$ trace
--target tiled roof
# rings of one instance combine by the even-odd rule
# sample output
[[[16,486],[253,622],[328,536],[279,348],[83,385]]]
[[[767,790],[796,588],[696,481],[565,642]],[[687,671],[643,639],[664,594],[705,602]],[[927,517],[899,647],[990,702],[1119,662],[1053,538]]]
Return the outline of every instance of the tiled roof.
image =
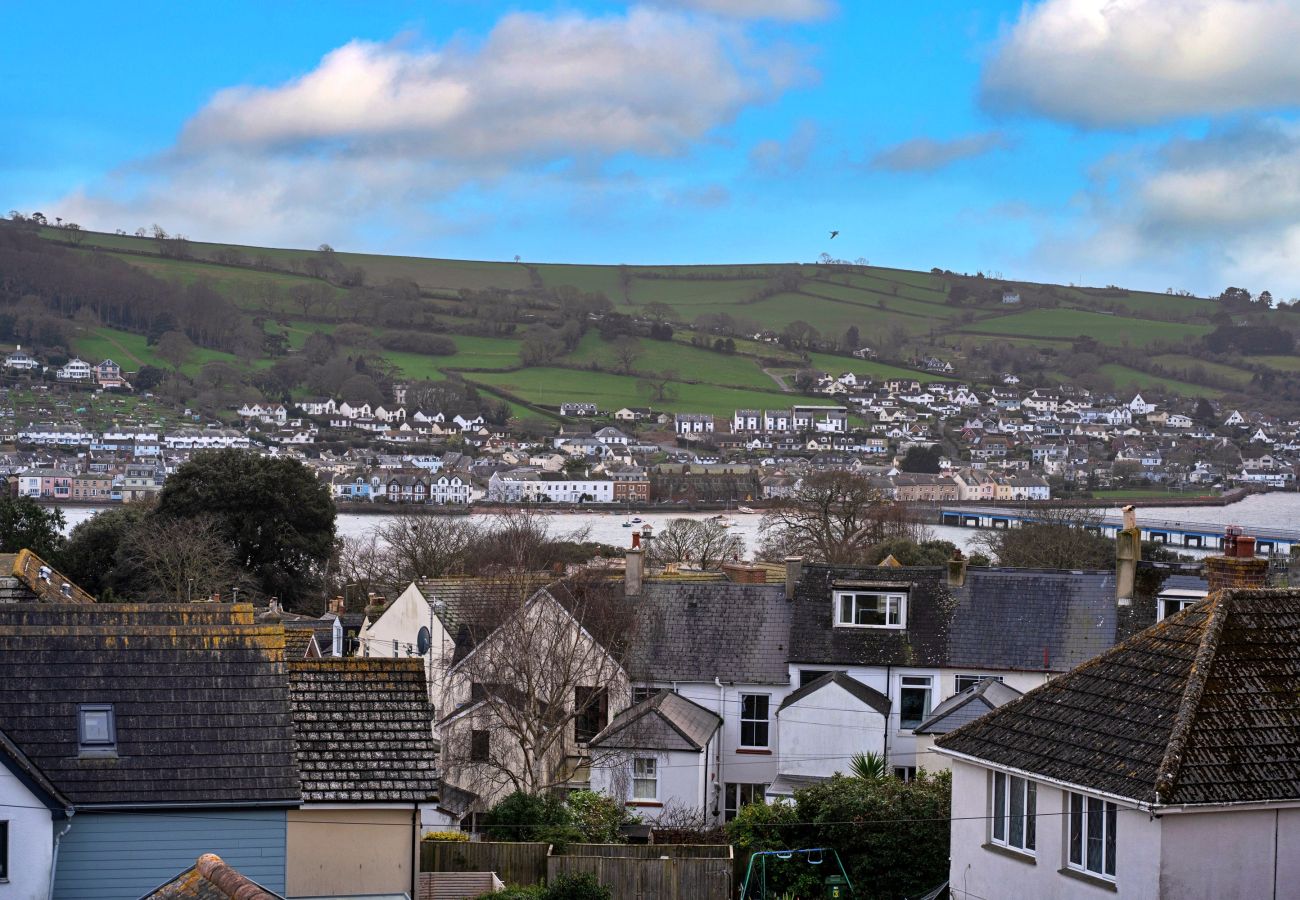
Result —
[[[0,603],[11,602],[92,603],[96,600],[31,551],[25,549],[15,554],[0,554]]]
[[[141,900],[283,900],[282,896],[269,891],[235,870],[216,855],[208,853],[200,857],[194,866],[179,874],[170,881],[144,896]]]
[[[1300,800],[1300,591],[1233,590],[1218,593],[1145,630],[1101,656],[936,741],[942,749],[1145,803],[1171,805]]]
[[[770,684],[788,682],[788,640],[791,608],[780,586],[711,582],[702,583],[657,581],[644,583],[641,595],[636,598],[636,630],[627,665],[631,678],[640,681],[711,681],[716,677],[732,682]]]
[[[290,660],[308,658],[315,640],[315,629],[312,625],[287,622],[283,623],[285,631],[285,659]],[[317,653],[321,649],[317,645]]]
[[[947,698],[932,710],[931,715],[913,730],[917,734],[945,734],[968,721],[1022,696],[1022,692],[1007,685],[995,678],[989,677]]]
[[[296,803],[300,795],[294,756],[281,626],[254,624],[252,606],[223,604],[26,604],[0,604],[0,729],[76,805]],[[79,757],[78,707],[88,703],[112,703],[115,717],[117,757]]]
[[[555,580],[554,574],[535,572],[518,577],[504,578],[478,577],[452,577],[421,579],[416,582],[417,589],[432,604],[439,618],[456,643],[457,660],[500,624],[507,613],[520,607],[528,597]]]
[[[717,714],[669,690],[665,689],[618,714],[609,725],[591,740],[590,745],[595,747],[626,749],[702,751],[723,722]]]
[[[329,802],[425,801],[437,796],[437,782],[431,718],[422,659],[352,657],[292,660],[288,664],[296,752],[304,801]]]
[[[840,687],[864,703],[887,717],[891,705],[887,696],[842,672],[831,672],[823,675],[802,686],[787,696],[778,707],[778,712],[792,705],[832,684]]]

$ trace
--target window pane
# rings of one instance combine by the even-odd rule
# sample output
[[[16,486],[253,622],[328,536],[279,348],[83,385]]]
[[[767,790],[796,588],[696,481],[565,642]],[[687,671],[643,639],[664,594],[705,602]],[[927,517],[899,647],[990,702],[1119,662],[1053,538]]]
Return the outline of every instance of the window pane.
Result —
[[[841,623],[850,624],[854,622],[854,617],[853,608],[854,604],[852,595],[842,595],[840,601],[840,609],[839,620]]]
[[[900,625],[900,599],[896,596],[891,596],[886,599],[887,607],[887,623],[890,625]]]
[[[1090,871],[1099,873],[1103,871],[1103,837],[1104,820],[1102,812],[1103,803],[1100,799],[1089,796],[1086,800],[1086,819],[1087,857],[1085,867]]]
[[[993,829],[994,839],[998,841],[1005,841],[1006,837],[1006,775],[1001,773],[995,773],[994,778]]]
[[[1070,794],[1070,839],[1069,858],[1070,862],[1076,865],[1082,865],[1083,860],[1082,851],[1082,836],[1083,832],[1082,813],[1082,797],[1077,794]]]
[[[750,695],[753,702],[754,713],[752,717],[758,719],[766,721],[768,717],[768,711],[769,697],[766,695]]]
[[[1029,780],[1027,784],[1026,801],[1026,831],[1025,848],[1031,850],[1036,849],[1036,783]]]
[[[83,734],[85,743],[106,743],[110,740],[108,720],[108,713],[104,711],[82,711]]]
[[[1115,875],[1117,807],[1115,803],[1106,803],[1106,824],[1105,829],[1106,833],[1105,848],[1105,873],[1111,876]]]
[[[1010,819],[1009,824],[1009,844],[1016,847],[1022,847],[1024,842],[1024,779],[1012,776],[1009,780]]]

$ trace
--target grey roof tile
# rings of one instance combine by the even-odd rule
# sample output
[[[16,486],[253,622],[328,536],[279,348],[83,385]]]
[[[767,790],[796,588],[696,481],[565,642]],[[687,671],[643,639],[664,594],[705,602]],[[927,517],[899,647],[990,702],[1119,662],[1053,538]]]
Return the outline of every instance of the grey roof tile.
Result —
[[[618,714],[610,724],[589,743],[593,747],[628,749],[702,751],[722,724],[717,714],[669,690],[662,690]]]

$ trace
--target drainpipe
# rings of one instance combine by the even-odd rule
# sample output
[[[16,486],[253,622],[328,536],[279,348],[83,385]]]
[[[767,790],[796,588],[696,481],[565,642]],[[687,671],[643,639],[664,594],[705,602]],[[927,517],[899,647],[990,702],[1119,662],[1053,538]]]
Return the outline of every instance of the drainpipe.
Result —
[[[419,880],[422,852],[420,830],[420,804],[417,800],[413,805],[413,811],[412,815],[414,843],[412,861],[412,870],[411,897],[419,897]]]
[[[718,712],[721,723],[717,745],[716,758],[716,767],[717,789],[715,793],[715,797],[725,790],[725,783],[723,779],[722,764],[722,748],[725,738],[725,688],[719,677],[715,676],[714,682],[718,689]]]
[[[55,837],[52,858],[48,892],[47,896],[49,900],[53,900],[60,845],[63,838],[70,830],[72,826],[71,819],[75,812],[73,808],[67,808],[65,812],[69,820],[66,826]]]

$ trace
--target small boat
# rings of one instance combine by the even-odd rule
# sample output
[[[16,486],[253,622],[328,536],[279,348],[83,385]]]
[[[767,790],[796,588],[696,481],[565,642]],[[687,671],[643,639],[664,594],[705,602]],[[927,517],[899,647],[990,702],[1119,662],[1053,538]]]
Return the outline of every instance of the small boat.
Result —
[[[757,512],[753,509],[745,506],[741,506],[737,508],[737,512],[744,514],[754,514]]]
[[[627,528],[631,528],[633,524],[631,521],[625,521],[622,523],[622,527]]]
[[[630,524],[639,524],[643,522],[642,517],[633,517],[630,522]]]

